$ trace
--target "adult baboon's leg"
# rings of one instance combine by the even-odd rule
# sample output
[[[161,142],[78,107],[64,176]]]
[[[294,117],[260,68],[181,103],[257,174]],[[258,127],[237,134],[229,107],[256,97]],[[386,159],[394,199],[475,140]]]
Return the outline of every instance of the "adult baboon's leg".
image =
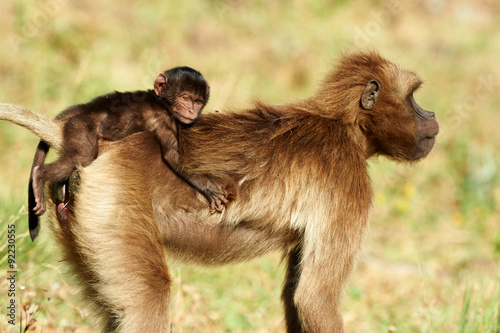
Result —
[[[125,164],[130,176],[123,179],[124,170],[108,169],[102,166],[109,163],[104,156],[81,172],[81,183],[74,200],[74,209],[68,220],[60,220],[53,224],[55,232],[64,248],[65,259],[70,264],[82,287],[83,295],[91,305],[100,321],[104,332],[169,332],[170,277],[166,263],[163,242],[151,209],[151,201],[141,175],[134,174],[133,165]],[[98,172],[92,169],[98,167]]]
[[[288,333],[299,333],[303,332],[296,307],[294,303],[294,297],[300,275],[300,248],[295,248],[289,252],[287,262],[287,269],[282,294],[282,300],[284,304],[286,326]]]

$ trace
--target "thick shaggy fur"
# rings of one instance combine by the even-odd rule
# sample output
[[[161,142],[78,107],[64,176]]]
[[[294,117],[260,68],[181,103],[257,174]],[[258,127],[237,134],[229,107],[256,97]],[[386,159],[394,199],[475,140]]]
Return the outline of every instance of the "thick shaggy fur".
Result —
[[[117,142],[101,144],[99,157],[89,166],[81,170],[81,184],[73,206],[74,216],[69,222],[53,221],[54,232],[64,248],[65,258],[81,282],[83,294],[92,305],[101,321],[104,332],[169,332],[170,279],[166,259],[172,255],[200,264],[217,265],[251,258],[273,250],[282,250],[287,258],[287,272],[282,294],[288,332],[344,332],[340,299],[368,227],[372,195],[366,159],[377,153],[398,160],[417,160],[426,155],[432,147],[438,126],[433,114],[422,109],[422,117],[417,116],[410,96],[420,83],[418,76],[402,69],[373,53],[358,53],[343,57],[337,69],[324,80],[318,93],[309,99],[280,106],[257,103],[254,109],[224,114],[206,114],[197,124],[180,132],[181,154],[186,171],[193,174],[210,175],[225,185],[234,199],[222,214],[210,214],[203,196],[177,177],[162,161],[159,145],[149,133],[138,133]],[[381,90],[374,107],[368,111],[359,105],[369,80],[376,80]]]

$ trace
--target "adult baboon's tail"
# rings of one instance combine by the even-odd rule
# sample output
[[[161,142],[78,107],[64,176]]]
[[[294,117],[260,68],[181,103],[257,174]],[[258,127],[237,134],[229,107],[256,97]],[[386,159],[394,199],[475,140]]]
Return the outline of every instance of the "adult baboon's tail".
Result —
[[[0,103],[0,120],[7,120],[15,124],[26,128],[31,131],[50,146],[57,151],[60,151],[62,147],[62,128],[57,122],[43,115],[34,112],[24,107],[5,103]]]

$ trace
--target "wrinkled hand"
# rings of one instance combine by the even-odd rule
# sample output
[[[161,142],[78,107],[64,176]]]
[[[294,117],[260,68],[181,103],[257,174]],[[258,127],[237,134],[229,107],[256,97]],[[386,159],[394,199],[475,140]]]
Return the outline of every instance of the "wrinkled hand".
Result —
[[[45,195],[44,188],[45,184],[39,179],[39,170],[38,172],[39,167],[34,166],[32,172],[32,177],[31,181],[33,193],[36,205],[33,208],[34,213],[38,216],[40,216],[44,214],[46,210]]]
[[[40,216],[44,214],[46,211],[45,196],[41,196],[43,197],[37,197],[35,198],[36,202],[36,204],[34,208],[33,209],[36,215]]]
[[[208,182],[205,189],[201,190],[201,191],[205,196],[209,202],[211,213],[222,212],[225,204],[226,206],[229,202],[226,191],[222,190],[222,186],[214,182]]]

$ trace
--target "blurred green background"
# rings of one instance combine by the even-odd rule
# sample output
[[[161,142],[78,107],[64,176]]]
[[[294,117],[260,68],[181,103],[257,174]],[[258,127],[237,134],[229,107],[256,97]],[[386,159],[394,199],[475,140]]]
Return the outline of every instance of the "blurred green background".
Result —
[[[436,112],[441,128],[434,151],[424,160],[415,165],[397,165],[383,158],[370,161],[375,197],[371,230],[344,299],[344,317],[348,332],[500,332],[500,178],[499,174],[500,128],[500,4],[497,0],[356,1],[251,1],[237,0],[133,1],[3,0],[0,4],[0,102],[17,103],[54,117],[65,108],[114,90],[150,89],[157,73],[174,66],[187,65],[202,71],[211,86],[211,99],[204,112],[250,107],[254,96],[273,104],[306,97],[314,92],[320,79],[332,68],[338,55],[345,51],[375,49],[389,59],[420,74],[425,82],[416,97],[422,107]],[[23,332],[24,327],[7,325],[7,224],[16,223],[18,318],[22,315],[34,332],[92,332],[91,321],[76,292],[46,223],[36,244],[31,242],[27,233],[26,195],[30,166],[38,139],[26,130],[3,121],[0,125],[0,291],[0,330]],[[278,254],[272,254],[256,261],[214,269],[175,264],[171,267],[174,280],[172,314],[173,332],[284,332],[280,295],[284,267]]]

